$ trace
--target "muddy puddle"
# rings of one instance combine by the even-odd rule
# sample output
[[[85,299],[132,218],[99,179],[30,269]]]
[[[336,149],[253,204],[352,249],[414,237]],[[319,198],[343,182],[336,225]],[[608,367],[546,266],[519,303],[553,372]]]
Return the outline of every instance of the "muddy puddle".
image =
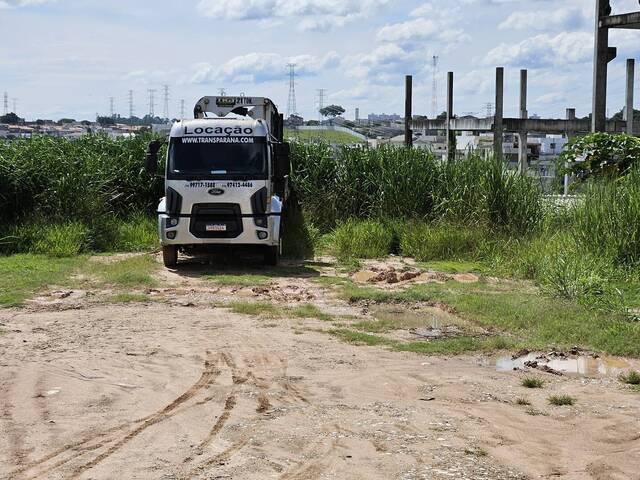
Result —
[[[542,355],[538,353],[531,353],[518,358],[506,357],[497,358],[495,366],[498,371],[525,370],[537,370],[558,372],[564,375],[575,375],[589,377],[617,375],[630,367],[630,365],[626,360],[614,357],[586,355],[568,356],[556,356]]]

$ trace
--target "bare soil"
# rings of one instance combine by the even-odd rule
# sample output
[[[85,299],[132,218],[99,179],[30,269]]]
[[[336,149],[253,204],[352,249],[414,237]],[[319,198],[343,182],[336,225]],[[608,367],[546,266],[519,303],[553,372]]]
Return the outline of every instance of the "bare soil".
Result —
[[[7,479],[439,479],[511,479],[542,478],[615,480],[640,478],[640,395],[619,384],[613,372],[584,376],[496,370],[495,359],[482,356],[430,357],[344,343],[327,333],[332,324],[315,319],[238,315],[221,305],[229,301],[268,301],[285,306],[310,303],[329,313],[356,321],[371,317],[370,309],[340,301],[332,288],[318,285],[311,272],[277,276],[265,286],[247,287],[217,286],[201,277],[206,268],[191,264],[174,273],[162,269],[158,274],[165,287],[144,290],[154,301],[111,305],[101,300],[105,292],[80,292],[51,287],[23,309],[0,310],[0,423],[0,478]],[[551,394],[568,394],[578,399],[574,407],[552,407],[546,400]],[[519,385],[528,374],[546,379],[544,389],[527,390]],[[413,277],[405,281],[441,281],[439,275]],[[414,315],[406,318],[407,331],[416,327]],[[526,398],[532,406],[517,405],[518,398]],[[445,320],[454,314],[440,309]],[[477,281],[472,275],[459,280]],[[450,323],[464,329],[457,319]]]

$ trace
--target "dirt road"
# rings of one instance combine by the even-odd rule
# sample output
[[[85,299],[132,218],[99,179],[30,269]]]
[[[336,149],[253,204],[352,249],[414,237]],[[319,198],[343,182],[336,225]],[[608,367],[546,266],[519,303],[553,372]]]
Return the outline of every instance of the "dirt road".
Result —
[[[218,304],[229,299],[268,295],[274,302],[294,302],[296,296],[335,313],[351,308],[309,278],[280,276],[263,289],[215,287],[195,275],[160,273],[176,287],[157,293],[164,301],[118,305],[76,299],[72,294],[49,304],[41,301],[23,309],[0,310],[0,409],[0,479],[40,479],[518,479],[529,478],[594,479],[640,479],[640,395],[622,387],[612,375],[546,377],[546,389],[528,391],[520,386],[523,371],[497,372],[494,359],[477,356],[438,358],[347,344],[326,333],[327,321],[297,318],[269,318],[234,313]],[[551,407],[546,400],[550,393],[575,395],[579,402],[573,407]],[[529,409],[515,403],[523,396],[533,404]]]

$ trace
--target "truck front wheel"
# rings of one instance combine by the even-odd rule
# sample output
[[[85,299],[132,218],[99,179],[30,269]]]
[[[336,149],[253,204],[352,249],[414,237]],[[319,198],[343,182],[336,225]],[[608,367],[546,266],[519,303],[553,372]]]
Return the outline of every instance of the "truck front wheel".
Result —
[[[162,251],[163,256],[163,260],[165,267],[170,268],[174,268],[177,266],[178,252],[178,248],[175,246],[163,246]]]
[[[277,266],[279,261],[280,254],[280,250],[279,246],[275,246],[271,247],[265,247],[264,256],[264,264],[271,266]]]

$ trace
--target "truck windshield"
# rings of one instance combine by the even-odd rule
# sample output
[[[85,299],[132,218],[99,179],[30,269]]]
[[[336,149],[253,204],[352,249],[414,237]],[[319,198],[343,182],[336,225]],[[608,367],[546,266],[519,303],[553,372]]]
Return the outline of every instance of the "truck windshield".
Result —
[[[181,138],[172,138],[170,142],[168,164],[168,177],[176,179],[196,176],[201,177],[232,178],[267,178],[267,148],[266,139],[261,137],[183,137]]]

